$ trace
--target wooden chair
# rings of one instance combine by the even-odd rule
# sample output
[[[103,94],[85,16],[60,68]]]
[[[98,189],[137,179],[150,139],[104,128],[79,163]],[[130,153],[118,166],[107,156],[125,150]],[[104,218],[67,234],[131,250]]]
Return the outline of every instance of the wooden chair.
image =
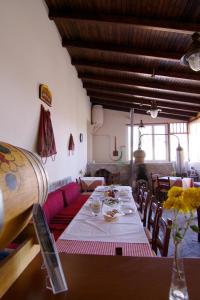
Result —
[[[162,201],[166,200],[168,191],[170,188],[170,179],[169,177],[163,178],[161,178],[157,177],[157,183],[156,192],[157,198],[160,200],[158,201],[164,202]]]
[[[142,194],[143,194],[144,190],[147,190],[147,185],[146,181],[142,180],[138,180],[137,182],[136,180],[136,185],[134,191],[134,198],[136,202],[136,203],[140,202],[139,196]]]
[[[138,187],[134,196],[135,201],[137,209],[141,212],[142,208],[142,203],[145,190],[146,192],[146,187],[141,185],[139,188]]]
[[[95,172],[95,177],[104,177],[105,179],[105,183],[106,185],[115,184],[119,184],[120,182],[120,172],[115,173],[111,173],[111,172],[105,169],[100,169]]]
[[[150,199],[148,216],[147,223],[147,227],[144,228],[145,232],[149,242],[152,246],[153,251],[155,248],[155,241],[156,235],[158,231],[158,221],[160,217],[161,219],[162,213],[162,207],[161,207],[159,202],[156,202],[155,197],[156,196],[152,196]]]
[[[198,207],[197,210],[197,214],[198,226],[199,230],[198,235],[198,242],[200,242],[200,207]]]
[[[156,233],[154,249],[153,249],[157,255],[158,249],[162,257],[167,257],[168,253],[169,244],[170,236],[171,232],[172,220],[168,218],[167,221],[162,217],[158,219],[158,228]]]
[[[147,212],[150,201],[151,196],[150,191],[144,191],[143,195],[140,196],[141,198],[140,206],[138,210],[144,227],[146,226],[147,218]]]
[[[120,172],[115,172],[117,173],[110,173],[109,180],[109,184],[120,184]]]
[[[157,183],[157,177],[160,177],[160,174],[155,174],[151,173],[150,175],[151,181],[151,190],[153,195],[155,195]]]

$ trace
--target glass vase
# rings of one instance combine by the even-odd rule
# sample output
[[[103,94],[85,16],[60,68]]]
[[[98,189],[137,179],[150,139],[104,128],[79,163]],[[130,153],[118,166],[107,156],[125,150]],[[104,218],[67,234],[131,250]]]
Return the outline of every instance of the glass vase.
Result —
[[[172,268],[172,273],[170,289],[169,294],[169,300],[189,300],[189,298],[186,281],[185,276],[184,268],[183,259],[181,256],[181,253],[182,243],[175,244],[174,257]]]

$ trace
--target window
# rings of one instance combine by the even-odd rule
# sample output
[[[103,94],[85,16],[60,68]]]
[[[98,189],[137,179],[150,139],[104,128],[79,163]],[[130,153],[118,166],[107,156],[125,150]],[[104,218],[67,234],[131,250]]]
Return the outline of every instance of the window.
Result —
[[[180,145],[183,149],[184,156],[184,160],[188,160],[188,132],[187,123],[171,123],[170,126],[169,130],[170,134],[174,134],[172,135],[170,135],[170,160],[172,161],[176,161],[176,149],[178,145],[179,142],[180,144]]]
[[[189,142],[190,150],[190,160],[194,162],[199,161],[200,161],[200,150],[199,152],[200,146],[200,119],[198,119],[190,123],[189,128],[190,132],[189,133]]]
[[[146,152],[145,160],[161,161],[165,161],[170,159],[170,161],[176,161],[176,149],[179,143],[184,150],[184,160],[188,160],[188,128],[187,123],[183,122],[182,123],[178,123],[162,124],[158,124],[146,125],[142,130],[141,148]],[[200,121],[197,123],[191,124],[191,137],[190,141],[191,151],[191,157],[195,157],[196,160],[200,160],[200,155],[197,150],[200,148],[200,141],[197,147],[193,145],[197,145],[196,137],[200,135]],[[138,150],[138,144],[139,134],[138,125],[134,126],[133,133],[133,151]],[[130,125],[128,128],[128,146],[130,150],[130,127]],[[130,158],[130,151],[129,152],[129,160]],[[168,133],[168,127],[169,129],[169,136]],[[167,144],[169,140],[169,145]]]
[[[167,136],[165,135],[158,135],[161,134],[166,134],[167,132],[167,125],[165,124],[158,124],[154,125],[144,125],[146,126],[142,129],[141,146],[142,150],[144,150],[146,155],[144,160],[155,160],[160,161],[167,160]],[[139,132],[138,126],[134,126],[133,131],[133,151],[137,150],[138,148]],[[130,150],[130,127],[130,125],[128,128],[128,144]],[[130,151],[129,152],[129,160],[130,158]]]

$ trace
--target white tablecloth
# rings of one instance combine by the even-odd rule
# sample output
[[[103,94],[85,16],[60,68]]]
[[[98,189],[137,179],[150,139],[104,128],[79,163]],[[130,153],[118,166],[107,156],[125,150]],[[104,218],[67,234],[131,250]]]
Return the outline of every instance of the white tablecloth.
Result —
[[[89,204],[91,200],[91,197],[96,197],[104,198],[104,192],[108,187],[98,187],[91,196],[79,212],[66,229],[60,237],[59,240],[71,240],[90,241],[113,242],[141,243],[148,243],[142,224],[133,199],[132,197],[131,190],[129,187],[118,186],[120,199],[122,200],[122,206],[126,206],[131,207],[134,211],[134,213],[127,215],[121,215],[116,221],[112,222],[106,222],[102,214],[95,216],[92,215]]]
[[[105,183],[104,177],[82,177],[80,178],[82,182],[83,181],[87,186],[89,186],[95,182],[96,181],[101,182],[103,186],[104,182]]]

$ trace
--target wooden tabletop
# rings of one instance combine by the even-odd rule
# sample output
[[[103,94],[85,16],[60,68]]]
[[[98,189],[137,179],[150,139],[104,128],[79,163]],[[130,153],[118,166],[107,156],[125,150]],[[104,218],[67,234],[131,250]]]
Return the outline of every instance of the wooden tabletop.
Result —
[[[2,300],[18,299],[29,300],[61,299],[74,300],[125,300],[135,299],[136,300],[145,300],[149,299],[160,300],[168,300],[168,295],[170,283],[172,260],[168,258],[130,257],[112,256],[76,255],[72,255],[60,254],[61,259],[69,290],[65,293],[53,295],[51,291],[45,288],[45,271],[41,269],[41,259],[40,255],[37,256],[13,285],[4,296]],[[191,300],[199,300],[200,259],[184,259],[189,295]]]

